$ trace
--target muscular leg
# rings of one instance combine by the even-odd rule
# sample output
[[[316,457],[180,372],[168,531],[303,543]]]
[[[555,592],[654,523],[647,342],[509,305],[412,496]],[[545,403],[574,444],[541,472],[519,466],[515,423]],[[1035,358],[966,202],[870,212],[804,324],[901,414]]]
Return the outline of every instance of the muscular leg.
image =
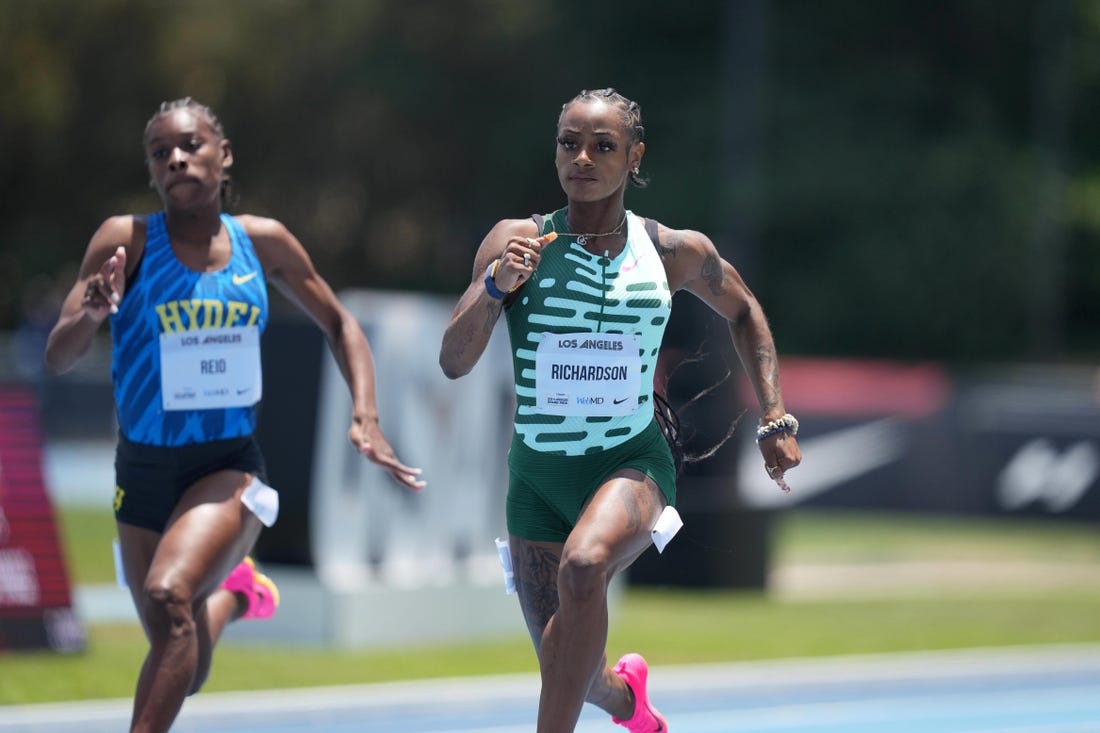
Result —
[[[238,471],[219,471],[196,482],[182,497],[163,534],[119,523],[123,559],[132,595],[151,647],[142,668],[135,696],[131,731],[167,731],[187,696],[207,675],[213,645],[236,608],[232,593],[215,593],[221,581],[254,543],[261,526],[258,519],[241,504],[238,498],[252,477]]]
[[[517,591],[525,621],[537,653],[541,658],[541,644],[544,631],[558,608],[558,574],[563,543],[534,542],[511,536],[510,541]],[[605,653],[599,665],[602,669],[590,688],[585,701],[594,704],[611,714],[625,719],[623,711],[633,709],[633,698],[622,679],[608,668]]]
[[[513,562],[524,616],[538,652],[542,681],[537,733],[567,733],[573,731],[585,699],[619,718],[630,718],[634,705],[633,695],[619,677],[606,666],[607,610],[607,588],[615,574],[629,566],[650,544],[650,531],[664,506],[664,499],[655,485],[636,471],[626,470],[614,474],[593,496],[565,544],[531,542],[513,538]]]
[[[195,674],[188,695],[196,694],[208,678],[212,663],[213,650],[226,626],[243,615],[247,609],[247,599],[240,595],[218,587],[202,603],[192,606],[196,623],[198,647],[198,658]],[[252,546],[251,542],[240,558],[244,557]],[[238,564],[233,562],[230,570]]]

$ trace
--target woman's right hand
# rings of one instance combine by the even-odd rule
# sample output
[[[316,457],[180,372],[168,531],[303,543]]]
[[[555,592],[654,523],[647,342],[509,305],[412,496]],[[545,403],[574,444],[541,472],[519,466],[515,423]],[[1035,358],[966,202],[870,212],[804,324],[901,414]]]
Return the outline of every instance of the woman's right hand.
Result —
[[[96,322],[102,322],[110,315],[118,312],[118,306],[121,302],[125,289],[126,250],[123,246],[119,246],[113,255],[104,262],[97,273],[88,280],[81,304],[85,313]]]
[[[550,232],[535,239],[524,237],[510,237],[500,257],[494,276],[494,280],[497,288],[507,293],[516,289],[530,278],[540,261],[542,248],[557,238],[557,232]]]
[[[387,470],[398,483],[414,491],[419,491],[427,485],[421,478],[421,469],[408,467],[397,458],[392,448],[382,433],[376,420],[354,417],[349,432],[349,439],[358,452],[374,463]]]

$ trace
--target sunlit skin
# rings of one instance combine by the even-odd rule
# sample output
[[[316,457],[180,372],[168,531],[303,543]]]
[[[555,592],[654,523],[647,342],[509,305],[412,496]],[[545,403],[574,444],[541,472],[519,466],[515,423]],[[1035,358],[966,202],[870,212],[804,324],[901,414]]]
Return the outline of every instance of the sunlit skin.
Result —
[[[572,105],[563,111],[556,139],[555,164],[560,184],[569,202],[571,231],[597,232],[608,231],[617,224],[623,211],[623,201],[630,171],[640,166],[645,150],[644,142],[633,143],[623,126],[619,111],[604,102],[597,101]]]
[[[608,666],[605,651],[608,629],[607,584],[628,566],[651,544],[650,532],[665,505],[664,496],[652,481],[633,469],[616,471],[589,500],[565,543],[538,542],[509,537],[519,599],[539,660],[542,684],[536,733],[566,733],[573,731],[585,700],[620,719],[630,719],[636,707],[632,691]],[[555,145],[555,168],[568,205],[567,222],[570,233],[613,234],[588,238],[586,250],[614,258],[625,246],[624,197],[628,182],[641,165],[646,146],[634,137],[622,107],[600,99],[573,100],[560,115]],[[774,343],[762,309],[735,269],[719,255],[710,239],[697,231],[672,229],[660,224],[657,246],[672,293],[686,289],[727,320],[731,337],[759,401],[762,423],[784,415]],[[470,283],[457,305],[443,337],[440,366],[452,380],[469,372],[484,352],[495,325],[506,305],[519,296],[538,264],[543,247],[556,246],[540,236],[532,219],[501,219],[484,238],[476,254]],[[781,432],[758,443],[766,470],[777,482],[802,459],[795,437]],[[495,279],[496,288],[510,294],[502,301],[489,296],[483,283],[487,266],[499,259]]]
[[[184,492],[163,533],[119,522],[118,529],[126,577],[150,646],[136,685],[131,731],[168,731],[187,695],[197,692],[209,673],[213,649],[225,626],[245,611],[245,597],[220,588],[220,583],[250,550],[262,529],[259,520],[240,503],[241,494],[254,477],[239,470],[221,470],[205,475]],[[198,272],[214,272],[228,266],[232,252],[231,239],[221,220],[223,177],[233,162],[231,145],[195,107],[165,111],[149,124],[144,147],[150,181],[163,202],[172,252],[185,267]],[[421,490],[420,471],[399,461],[380,429],[375,397],[373,356],[361,328],[317,272],[301,243],[278,220],[243,214],[236,217],[249,235],[268,281],[309,315],[323,332],[351,391],[353,408],[348,436],[355,448],[409,490]],[[89,349],[97,329],[125,299],[126,287],[145,251],[146,217],[125,215],[108,218],[88,243],[76,283],[65,300],[60,317],[50,335],[45,355],[48,369],[55,374],[70,370]]]

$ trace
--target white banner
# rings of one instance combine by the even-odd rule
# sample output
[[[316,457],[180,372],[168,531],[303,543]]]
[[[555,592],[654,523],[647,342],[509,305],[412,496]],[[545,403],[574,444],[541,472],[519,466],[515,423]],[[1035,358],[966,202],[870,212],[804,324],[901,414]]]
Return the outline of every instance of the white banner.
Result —
[[[464,579],[495,586],[503,582],[494,538],[507,536],[504,518],[507,477],[506,457],[511,435],[514,400],[511,357],[503,322],[498,325],[483,356],[471,373],[454,382],[444,376],[438,362],[441,340],[454,306],[453,299],[413,293],[352,291],[340,293],[341,300],[364,325],[374,355],[380,427],[405,465],[421,468],[428,487],[418,493],[399,486],[387,473],[355,452],[347,438],[352,408],[348,391],[332,357],[326,354],[322,376],[314,466],[311,520],[312,554],[316,569],[326,582],[341,587],[380,583],[400,587],[442,585]]]

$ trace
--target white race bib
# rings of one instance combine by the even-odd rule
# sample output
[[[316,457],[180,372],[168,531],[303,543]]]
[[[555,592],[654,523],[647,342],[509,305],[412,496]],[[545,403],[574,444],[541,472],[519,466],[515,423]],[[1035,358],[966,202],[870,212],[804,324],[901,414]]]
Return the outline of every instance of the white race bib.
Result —
[[[536,354],[536,412],[551,415],[604,417],[631,415],[638,409],[641,379],[640,337],[635,334],[578,333],[566,334],[543,333]]]
[[[160,334],[161,380],[163,410],[216,409],[251,406],[262,398],[262,373],[260,357],[260,336],[258,326],[249,326],[166,333]]]

